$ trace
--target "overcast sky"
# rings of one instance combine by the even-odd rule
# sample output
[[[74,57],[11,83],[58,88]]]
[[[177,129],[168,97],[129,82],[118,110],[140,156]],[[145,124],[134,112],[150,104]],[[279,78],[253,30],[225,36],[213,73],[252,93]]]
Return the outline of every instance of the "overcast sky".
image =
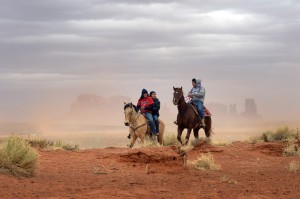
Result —
[[[50,109],[53,115],[61,113],[68,109],[72,101],[81,93],[94,93],[102,96],[127,95],[136,101],[140,94],[142,88],[156,91],[162,102],[172,107],[172,86],[182,86],[186,92],[190,89],[193,76],[201,78],[207,91],[206,102],[238,103],[238,112],[242,112],[245,98],[251,97],[255,99],[260,113],[266,118],[299,119],[300,113],[300,39],[300,0],[253,0],[249,1],[231,0],[213,0],[209,1],[199,0],[173,1],[166,0],[146,1],[135,0],[129,1],[92,0],[1,0],[0,17],[0,120],[27,120]]]

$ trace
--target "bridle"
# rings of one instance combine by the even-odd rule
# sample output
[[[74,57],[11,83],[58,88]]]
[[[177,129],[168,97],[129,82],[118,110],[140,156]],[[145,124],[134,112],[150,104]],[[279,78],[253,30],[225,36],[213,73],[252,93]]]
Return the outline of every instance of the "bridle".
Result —
[[[178,107],[182,105],[185,101],[184,97],[183,96],[184,96],[183,91],[182,91],[178,99],[178,103],[179,101],[182,97],[183,97],[183,101],[181,103],[177,104]]]
[[[142,127],[148,124],[147,123],[146,121],[144,124],[140,125],[139,126],[134,128],[135,127],[129,126],[129,127],[132,131],[133,129],[134,135],[136,131],[137,130]],[[137,117],[134,121],[133,123],[132,121],[132,124],[136,123],[136,122],[140,116],[141,115],[143,115],[139,112]],[[132,106],[131,108],[133,109]]]

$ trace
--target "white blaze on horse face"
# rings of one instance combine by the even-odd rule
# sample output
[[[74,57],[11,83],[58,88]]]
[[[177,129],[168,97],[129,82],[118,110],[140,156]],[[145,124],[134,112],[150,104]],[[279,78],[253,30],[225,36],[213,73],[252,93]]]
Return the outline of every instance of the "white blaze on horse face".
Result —
[[[173,104],[176,105],[175,98],[174,96],[173,99]]]
[[[176,100],[176,98],[174,94],[173,100],[173,104],[176,105],[177,105],[179,100]],[[175,93],[178,94],[178,92]]]

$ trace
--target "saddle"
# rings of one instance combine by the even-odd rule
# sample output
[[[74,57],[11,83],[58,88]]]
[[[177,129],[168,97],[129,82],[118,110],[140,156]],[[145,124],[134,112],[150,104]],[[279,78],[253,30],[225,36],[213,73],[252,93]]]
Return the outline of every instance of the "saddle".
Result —
[[[131,130],[135,133],[136,130],[146,125],[147,126],[147,130],[146,135],[151,136],[151,131],[149,121],[146,116],[145,114],[141,113],[141,114],[145,119],[146,123],[143,124],[135,128],[134,128],[130,126],[129,126]],[[131,137],[130,132],[129,135],[127,137],[129,140]]]
[[[198,108],[196,104],[193,102],[189,103],[189,104],[193,109],[195,113],[199,116]],[[211,112],[204,106],[203,105],[203,109],[204,117],[212,116]]]
[[[146,134],[150,136],[151,135],[151,131],[149,121],[144,113],[141,113],[141,115],[145,118],[147,127],[147,133]]]

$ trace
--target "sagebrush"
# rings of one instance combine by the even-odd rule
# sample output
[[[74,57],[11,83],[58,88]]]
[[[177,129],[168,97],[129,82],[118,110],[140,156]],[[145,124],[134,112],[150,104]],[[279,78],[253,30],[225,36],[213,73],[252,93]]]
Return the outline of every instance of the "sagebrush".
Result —
[[[0,172],[17,176],[24,176],[28,177],[33,176],[37,164],[38,156],[38,152],[30,146],[28,142],[21,138],[12,136],[4,139],[0,146]]]
[[[269,130],[263,133],[262,134],[261,136],[257,136],[253,137],[250,138],[250,142],[254,144],[260,142],[266,142],[281,141],[285,141],[289,139],[295,139],[299,136],[298,133],[286,126],[285,127],[281,127],[275,130],[276,131]]]

